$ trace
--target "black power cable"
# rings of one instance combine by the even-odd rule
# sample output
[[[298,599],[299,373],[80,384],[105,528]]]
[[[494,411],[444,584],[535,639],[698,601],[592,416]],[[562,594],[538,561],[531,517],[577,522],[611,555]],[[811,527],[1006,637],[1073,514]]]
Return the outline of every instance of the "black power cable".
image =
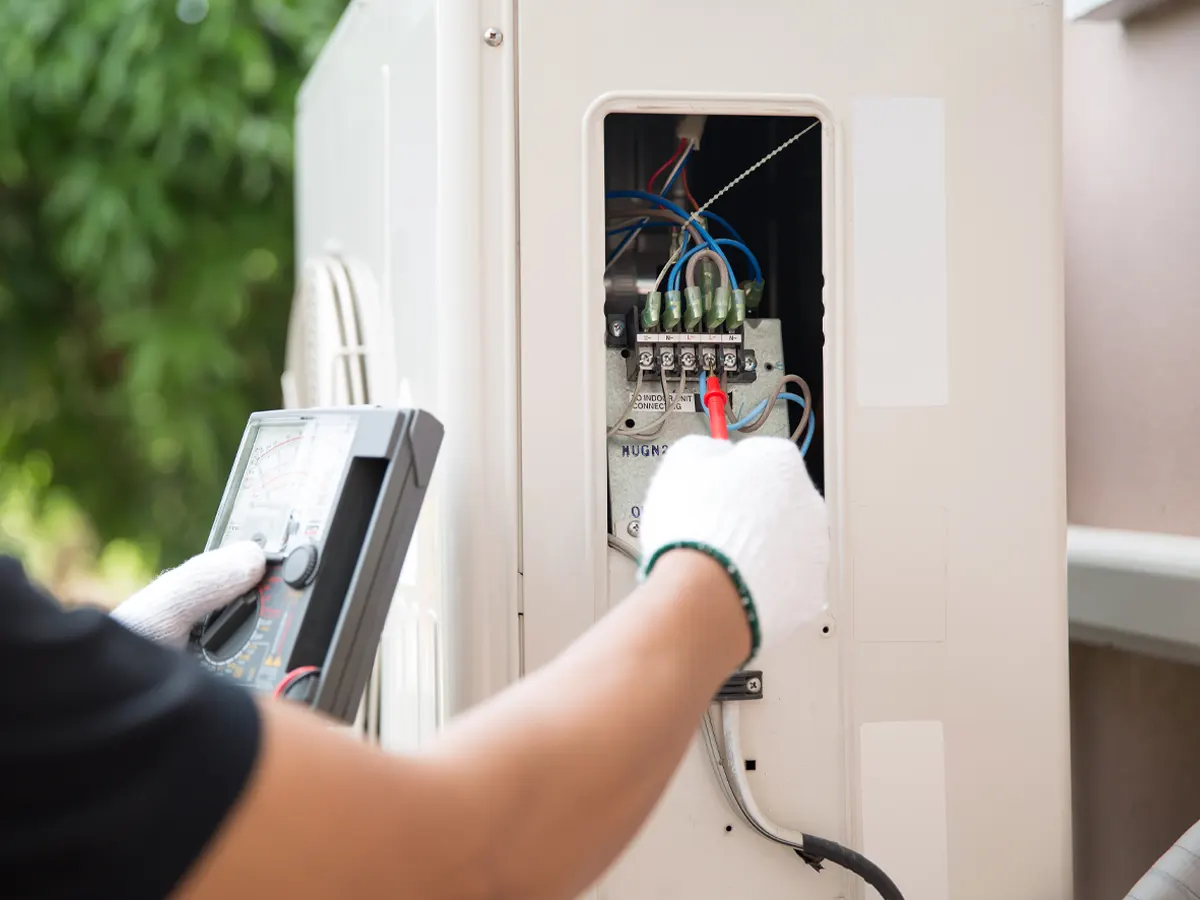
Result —
[[[858,876],[877,891],[883,900],[904,900],[899,888],[881,868],[861,854],[833,841],[818,837],[804,834],[803,839],[804,849],[794,848],[796,853],[807,864],[817,871],[821,871],[823,862],[831,862]]]

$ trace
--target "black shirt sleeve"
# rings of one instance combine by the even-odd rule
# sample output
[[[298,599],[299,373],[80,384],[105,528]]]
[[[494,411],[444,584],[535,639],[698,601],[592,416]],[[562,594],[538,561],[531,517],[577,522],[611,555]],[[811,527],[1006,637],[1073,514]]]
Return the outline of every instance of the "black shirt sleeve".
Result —
[[[64,610],[30,583],[16,560],[0,558],[0,897],[157,899],[168,896],[204,849],[247,784],[259,751],[260,727],[257,708],[246,690],[217,681],[186,655],[144,640],[98,610]]]

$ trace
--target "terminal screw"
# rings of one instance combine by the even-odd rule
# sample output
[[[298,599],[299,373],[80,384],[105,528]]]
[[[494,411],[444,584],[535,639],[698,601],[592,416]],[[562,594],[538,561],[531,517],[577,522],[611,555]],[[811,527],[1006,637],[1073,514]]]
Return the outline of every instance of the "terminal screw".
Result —
[[[653,364],[653,355],[651,351],[647,350],[644,350],[639,353],[639,363],[642,368],[650,368]]]
[[[690,350],[684,350],[681,354],[681,363],[684,369],[691,369],[695,368],[696,362],[696,356],[694,351]]]
[[[724,354],[723,360],[725,368],[736,370],[737,366],[737,356],[735,351],[729,351]]]

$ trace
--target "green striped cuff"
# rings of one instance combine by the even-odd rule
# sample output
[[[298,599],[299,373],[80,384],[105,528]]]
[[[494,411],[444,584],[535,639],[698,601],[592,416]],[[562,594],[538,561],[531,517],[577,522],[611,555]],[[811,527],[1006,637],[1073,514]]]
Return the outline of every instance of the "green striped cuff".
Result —
[[[679,541],[657,548],[643,564],[640,575],[643,580],[648,577],[655,564],[665,555],[674,550],[692,550],[707,555],[724,568],[735,586],[750,628],[752,645],[748,663],[758,652],[761,645],[761,634],[759,617],[747,584],[736,566],[724,553],[709,545],[693,541]]]

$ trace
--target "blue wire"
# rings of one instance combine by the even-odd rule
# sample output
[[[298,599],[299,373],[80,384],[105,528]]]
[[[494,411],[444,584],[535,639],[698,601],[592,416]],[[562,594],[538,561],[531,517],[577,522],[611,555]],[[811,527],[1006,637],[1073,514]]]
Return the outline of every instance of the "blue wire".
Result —
[[[805,438],[800,448],[801,455],[806,456],[812,442],[815,431],[815,416],[810,414],[807,425]],[[799,404],[802,409],[805,407],[804,399],[798,395],[787,392],[778,395],[783,399]]]
[[[624,249],[627,244],[634,239],[638,232],[636,225],[619,243],[606,260],[606,266],[612,262]],[[648,223],[650,220],[643,220],[643,224]]]
[[[613,260],[636,235],[639,231],[652,227],[674,227],[672,223],[652,223],[647,219],[643,219],[641,223],[626,227],[631,233],[616,247],[608,259],[609,264]],[[682,172],[686,163],[692,152],[693,148],[690,144],[684,154],[682,163],[677,166],[671,178],[662,189],[663,195],[667,192]],[[626,229],[616,229],[606,233],[610,235]],[[733,233],[731,228],[721,220],[725,227]]]
[[[691,222],[725,263],[729,265],[728,257],[720,250],[720,246],[731,246],[741,251],[750,262],[755,282],[763,283],[761,265],[744,240],[729,222],[717,214],[707,211],[701,214],[721,226],[731,235],[731,239],[712,239],[710,234],[695,221]],[[609,261],[619,254],[638,231],[656,227],[676,227],[671,223],[653,223],[643,219],[641,223],[607,231],[607,235],[629,232],[627,236],[614,250]],[[647,199],[688,218],[686,212],[663,197],[640,191],[609,192],[606,196],[636,195],[641,199]],[[680,165],[662,190],[665,195],[683,170],[692,151],[690,146],[684,157],[684,165]],[[669,289],[678,289],[678,263],[670,275],[674,286],[669,285]],[[685,230],[684,245],[686,249],[689,232]],[[687,258],[681,257],[680,263]],[[732,265],[728,269],[732,274]]]
[[[715,222],[726,230],[733,239],[745,246],[746,242],[727,220],[713,212],[707,210],[700,215]],[[690,144],[683,157],[683,164],[679,165],[671,179],[660,189],[660,194],[665,196],[683,171],[691,154],[695,148]]]
[[[690,144],[689,145],[683,156],[682,163],[677,165],[674,173],[669,180],[663,187],[660,192],[663,196],[666,194],[683,171],[691,154],[694,146]]]
[[[717,239],[716,244],[724,246],[729,246],[739,250],[744,254],[750,263],[753,272],[754,280],[759,283],[763,282],[762,270],[755,256],[745,244],[737,240],[725,239]]]
[[[727,426],[730,431],[737,431],[753,422],[766,408],[768,401],[764,399],[752,409],[751,412],[733,424]]]
[[[716,223],[726,230],[733,239],[742,244],[747,244],[744,240],[728,221],[722,217],[710,211],[706,210],[699,217],[706,218]]]
[[[753,422],[766,408],[768,401],[764,399],[752,409],[751,412],[735,422],[727,425],[727,430],[732,431],[737,431]],[[699,385],[702,409],[707,420],[708,417],[708,411],[703,399],[706,392],[706,373],[702,370],[699,374]]]
[[[636,223],[624,226],[613,228],[606,231],[607,236],[633,231],[650,229],[665,228],[674,228],[677,224],[670,222],[649,222],[644,225]]]
[[[751,412],[736,422],[728,425],[727,429],[731,432],[737,431],[749,424],[757,418],[767,406],[768,400],[763,400],[753,408]],[[810,415],[807,424],[805,437],[800,447],[802,457],[806,456],[814,437],[815,431],[815,416]],[[699,373],[699,386],[701,397],[701,404],[706,420],[708,417],[708,411],[703,399],[706,389],[706,374],[702,369]],[[805,408],[805,401],[801,396],[788,392],[781,392],[779,398],[798,404],[801,408]]]
[[[676,204],[662,196],[639,190],[615,190],[606,193],[606,199],[637,199],[650,202],[670,211],[685,219],[690,219],[689,214]],[[696,222],[692,220],[691,224],[701,236],[705,242],[718,256],[724,263],[728,270],[732,272],[732,267],[724,253],[714,239]]]
[[[756,282],[762,283],[762,271],[755,256],[745,245],[730,239],[717,239],[716,244],[724,246],[731,246],[741,251],[751,263],[753,275]],[[691,251],[681,256],[672,268],[668,283],[668,290],[678,290],[682,273],[688,259],[694,253],[699,251],[702,247],[696,247]]]

